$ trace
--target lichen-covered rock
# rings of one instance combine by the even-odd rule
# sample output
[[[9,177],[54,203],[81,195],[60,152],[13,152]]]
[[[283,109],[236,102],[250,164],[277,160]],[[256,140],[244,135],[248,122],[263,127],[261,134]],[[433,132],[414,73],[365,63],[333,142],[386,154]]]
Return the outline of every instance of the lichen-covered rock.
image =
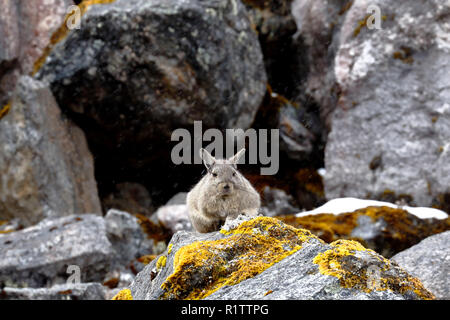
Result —
[[[247,218],[239,216],[241,223],[237,225],[231,222],[218,232],[203,234],[180,232],[175,234],[166,252],[140,272],[131,286],[131,294],[134,299],[303,299],[432,299],[433,295],[424,288],[420,282],[393,263],[356,242],[345,240],[337,241],[328,245],[308,231],[289,226],[274,218],[267,217]]]
[[[113,255],[113,248],[107,237],[106,226],[103,218],[95,215],[85,214],[83,215],[75,215],[54,219],[47,219],[36,225],[16,232],[0,235],[0,286],[15,287],[42,287],[65,283],[71,275],[78,276],[74,273],[78,271],[81,282],[101,281],[110,266]],[[72,265],[77,266],[79,270],[67,268]]]
[[[2,290],[0,288],[0,300],[105,300],[107,296],[107,288],[98,283],[78,283],[74,284],[60,284],[47,288],[15,288],[7,287]]]
[[[450,299],[450,230],[436,235],[430,236],[414,246],[393,256],[391,260],[396,262],[410,274],[418,278],[428,290],[429,290],[435,295],[437,299]]]
[[[327,213],[301,216],[291,215],[277,217],[282,221],[298,228],[304,228],[309,230],[322,239],[329,243],[341,239],[345,239],[356,240],[360,242],[366,247],[374,250],[385,257],[389,257],[414,245],[431,235],[445,231],[450,229],[450,218],[444,219],[437,219],[433,218],[423,219],[419,218],[405,210],[392,208],[384,206],[379,207],[373,206],[356,210],[356,211],[337,214]]]
[[[101,214],[101,210],[94,173],[93,159],[88,147],[84,133],[62,114],[49,88],[44,84],[27,76],[23,76],[19,80],[11,104],[11,108],[8,114],[0,120],[0,134],[2,141],[0,156],[0,220],[10,220],[18,217],[22,225],[27,226],[35,224],[44,218],[83,213],[87,212]]]
[[[62,23],[70,5],[74,4],[72,0],[44,0],[22,1],[0,0],[0,119],[2,107],[6,104],[15,88],[16,82],[21,75],[32,73],[34,61],[43,53],[45,47],[49,44],[52,34]]]
[[[386,191],[393,192],[396,196],[410,199],[411,203],[419,206],[446,205],[443,200],[450,191],[450,105],[450,40],[448,36],[450,29],[450,7],[444,1],[436,0],[421,2],[409,0],[390,3],[380,0],[371,1],[370,5],[376,5],[381,11],[381,30],[369,29],[366,24],[369,2],[361,0],[353,2],[346,14],[339,35],[339,48],[335,57],[334,72],[341,93],[332,117],[332,129],[329,135],[325,155],[325,192],[328,199],[346,196],[379,199]]]
[[[245,9],[239,0],[193,1],[167,0],[148,1],[144,0],[118,0],[108,4],[90,6],[81,21],[81,29],[72,31],[60,42],[55,45],[45,63],[37,74],[38,78],[48,81],[61,107],[71,112],[86,132],[93,150],[103,150],[108,161],[125,161],[129,170],[142,167],[154,160],[156,150],[165,149],[174,129],[182,127],[191,128],[194,120],[202,120],[204,127],[229,128],[246,128],[250,126],[265,92],[266,80],[261,51],[256,35],[250,26]],[[111,159],[111,153],[118,155]]]

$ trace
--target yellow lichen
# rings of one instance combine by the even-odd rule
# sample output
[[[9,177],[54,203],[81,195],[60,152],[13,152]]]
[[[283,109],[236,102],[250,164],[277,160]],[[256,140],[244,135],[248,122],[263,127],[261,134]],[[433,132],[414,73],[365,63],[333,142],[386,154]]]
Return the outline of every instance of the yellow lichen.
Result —
[[[170,254],[172,250],[173,246],[173,244],[169,244],[168,247],[168,254]]]
[[[124,289],[120,291],[111,299],[114,300],[133,300],[132,294],[130,289]]]
[[[300,249],[303,243],[313,238],[321,241],[308,231],[291,227],[274,218],[264,217],[259,217],[242,223],[238,228],[228,231],[222,230],[221,232],[229,237],[223,239],[206,241],[198,241],[182,247],[176,252],[174,257],[173,272],[160,287],[166,291],[164,295],[166,298],[187,299],[202,299],[224,286],[232,286],[246,279],[256,276],[271,266]]]
[[[430,292],[426,290],[418,279],[412,277],[403,270],[398,267],[395,276],[386,272],[393,268],[390,261],[377,254],[372,250],[364,248],[359,242],[348,240],[339,240],[330,244],[332,248],[320,253],[313,259],[313,263],[318,264],[320,273],[338,278],[342,287],[349,288],[354,288],[365,292],[389,290],[402,294],[412,290],[419,298],[426,299],[434,299],[434,297]],[[368,262],[366,266],[355,268],[354,259],[361,259],[357,257],[357,251],[362,251],[367,255],[368,259],[373,259],[372,263]],[[371,270],[376,270],[378,274],[375,277],[371,275]]]
[[[8,113],[11,108],[11,102],[8,102],[7,104],[0,109],[0,119],[1,119],[8,114]]]
[[[70,31],[68,27],[68,22],[76,12],[72,12],[67,14],[61,26],[53,33],[47,46],[43,51],[42,55],[35,61],[33,68],[32,75],[34,75],[38,72],[45,62],[51,51],[56,44],[65,38]],[[80,15],[83,16],[91,5],[102,4],[109,4],[115,2],[115,0],[83,0],[78,6],[80,10]]]
[[[164,266],[165,268],[167,257],[163,255],[161,257],[160,255],[160,259],[159,257],[156,264],[156,268],[159,270],[163,268]]]

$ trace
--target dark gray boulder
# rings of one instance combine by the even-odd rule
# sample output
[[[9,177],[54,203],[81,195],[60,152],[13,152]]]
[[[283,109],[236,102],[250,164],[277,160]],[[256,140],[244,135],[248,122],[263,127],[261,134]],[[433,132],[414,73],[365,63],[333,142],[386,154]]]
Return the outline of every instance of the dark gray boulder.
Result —
[[[192,128],[193,120],[202,120],[203,127],[230,128],[249,128],[266,90],[266,78],[261,50],[256,35],[251,27],[244,7],[240,1],[231,0],[195,1],[165,0],[150,1],[142,0],[118,0],[110,4],[90,6],[81,21],[81,29],[69,33],[65,39],[55,45],[37,77],[48,82],[61,107],[73,115],[87,133],[91,147],[122,155],[131,169],[145,165],[152,161],[155,150],[168,143],[174,129],[182,127]]]

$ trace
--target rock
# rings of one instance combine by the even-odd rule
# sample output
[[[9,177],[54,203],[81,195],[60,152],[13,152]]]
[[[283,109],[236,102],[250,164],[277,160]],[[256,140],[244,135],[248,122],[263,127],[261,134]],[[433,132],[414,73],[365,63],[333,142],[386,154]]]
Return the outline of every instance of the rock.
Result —
[[[225,1],[135,0],[118,0],[110,4],[90,6],[81,21],[82,28],[71,33],[55,46],[36,77],[50,83],[51,88],[61,107],[72,115],[86,132],[94,154],[99,156],[99,168],[104,164],[115,173],[122,167],[127,167],[127,175],[131,175],[133,169],[151,168],[151,162],[164,156],[166,167],[171,156],[167,147],[173,130],[179,128],[192,128],[194,120],[202,120],[203,127],[228,128],[249,128],[264,95],[266,86],[266,78],[261,51],[256,35],[251,28],[245,9],[240,1],[230,0]],[[135,173],[138,177],[142,170]],[[155,171],[161,172],[160,166]]]
[[[129,214],[129,213],[113,209],[110,209],[107,213],[104,219],[105,221],[108,239],[113,247],[115,253],[114,264],[118,266],[126,265],[144,254],[142,246],[145,240],[145,235],[139,223],[137,218]]]
[[[105,210],[114,209],[122,210],[134,214],[141,214],[149,217],[154,211],[154,210],[150,194],[143,184],[128,182],[115,184],[115,190],[102,198],[102,205]]]
[[[109,268],[114,253],[113,248],[107,237],[106,225],[103,218],[92,214],[84,214],[82,215],[75,215],[54,219],[47,219],[32,227],[0,236],[0,286],[13,287],[42,287],[65,283],[70,276],[79,277],[81,282],[101,281]]]
[[[325,241],[329,243],[340,239],[346,239],[359,241],[366,247],[374,250],[385,257],[391,257],[395,254],[404,250],[418,243],[423,239],[431,235],[445,231],[450,229],[450,218],[441,219],[433,218],[420,218],[413,214],[400,208],[393,208],[385,206],[373,206],[363,207],[350,212],[344,211],[340,213],[333,213],[330,206],[324,205],[324,209],[319,208],[309,213],[305,212],[297,215],[291,215],[276,217],[284,222],[298,228],[306,228]]]
[[[190,231],[194,231],[189,217],[188,209],[186,204],[179,204],[177,205],[166,205],[161,207],[157,210],[155,214],[158,220],[162,225],[173,233],[183,230]]]
[[[265,186],[263,190],[262,199],[263,199],[262,204],[260,211],[264,216],[272,216],[291,214],[300,210],[294,206],[295,201],[293,200],[292,196],[287,194],[284,190],[268,187],[270,186]]]
[[[336,84],[334,69],[334,64],[335,56],[340,44],[340,32],[343,22],[346,18],[347,12],[354,2],[359,1],[341,0],[342,1],[328,0],[319,1],[311,0],[293,0],[291,7],[291,13],[296,23],[297,29],[294,39],[300,46],[303,57],[296,69],[290,72],[304,74],[302,81],[297,82],[297,87],[298,97],[293,98],[315,109],[320,115],[323,133],[323,139],[326,140],[327,134],[331,128],[331,115],[335,107],[339,93],[339,89]],[[352,20],[353,23],[357,20]]]
[[[0,0],[0,111],[10,98],[20,75],[31,74],[34,62],[43,53],[44,49],[48,44],[53,33],[62,23],[70,5],[74,5],[72,0],[46,0],[20,1]]]
[[[89,212],[100,214],[101,210],[94,173],[93,159],[87,145],[84,133],[62,114],[51,92],[46,85],[27,76],[19,78],[9,113],[0,120],[0,135],[2,139],[2,151],[0,155],[0,220],[10,220],[18,217],[24,226],[30,226],[45,218]]]
[[[258,217],[250,220],[240,218],[243,222],[238,226],[226,226],[219,232],[203,234],[184,232],[175,233],[165,253],[151,263],[139,273],[130,288],[132,299],[305,299],[430,299],[434,296],[424,288],[420,282],[393,263],[354,241],[342,240],[327,244],[306,230],[293,228],[274,218],[266,217]]]
[[[449,246],[450,240],[450,230],[436,235],[430,236],[414,246],[393,256],[391,260],[397,263],[409,273],[419,279],[427,289],[433,293],[437,299],[450,299],[450,250]]]
[[[56,285],[50,288],[13,288],[7,287],[0,291],[0,300],[4,299],[5,300],[105,300],[107,297],[107,289],[98,283],[79,283],[75,284],[62,284]]]
[[[247,9],[249,18],[258,35],[259,40],[263,54],[265,67],[267,74],[269,84],[274,91],[290,99],[294,96],[298,88],[297,84],[303,80],[304,76],[304,72],[295,72],[305,63],[304,59],[303,48],[300,42],[293,38],[297,30],[296,24],[294,18],[291,13],[291,6],[292,0],[275,0],[271,1],[251,0],[242,0]]]
[[[334,71],[341,93],[332,118],[332,129],[329,135],[325,155],[325,192],[328,199],[347,196],[363,198],[381,199],[386,192],[393,193],[396,197],[408,199],[409,203],[420,206],[439,205],[444,208],[448,206],[450,189],[450,150],[448,142],[450,138],[450,48],[450,41],[446,35],[450,32],[449,7],[439,0],[420,2],[412,0],[397,2],[393,5],[378,0],[369,2],[381,8],[382,30],[369,30],[366,26],[368,2],[363,0],[353,2],[340,29],[339,40],[340,44],[335,60]],[[357,20],[362,22],[355,26]]]
[[[188,192],[180,192],[176,194],[171,198],[169,200],[166,204],[167,206],[170,205],[177,205],[186,204],[186,201]]]

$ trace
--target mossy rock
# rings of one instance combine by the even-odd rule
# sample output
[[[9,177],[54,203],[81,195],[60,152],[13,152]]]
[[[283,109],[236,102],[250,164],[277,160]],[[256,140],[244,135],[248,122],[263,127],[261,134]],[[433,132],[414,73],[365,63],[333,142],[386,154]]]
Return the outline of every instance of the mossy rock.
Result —
[[[386,257],[390,257],[416,244],[425,238],[430,236],[450,229],[450,218],[441,220],[432,218],[430,219],[422,219],[415,216],[404,210],[392,208],[384,206],[379,207],[373,206],[353,211],[336,215],[327,213],[297,217],[294,215],[278,216],[279,219],[288,224],[298,228],[306,228],[325,241],[329,243],[341,239],[356,240],[368,248],[372,249]]]
[[[188,232],[179,232],[174,235],[169,250],[146,266],[144,270],[138,274],[130,289],[134,299],[306,299],[430,299],[434,296],[425,289],[419,281],[409,275],[395,264],[355,241],[341,240],[328,245],[309,231],[292,227],[275,218],[259,217],[251,219],[247,218],[237,226],[226,226],[219,232],[204,234]],[[375,269],[376,279],[372,276]]]

